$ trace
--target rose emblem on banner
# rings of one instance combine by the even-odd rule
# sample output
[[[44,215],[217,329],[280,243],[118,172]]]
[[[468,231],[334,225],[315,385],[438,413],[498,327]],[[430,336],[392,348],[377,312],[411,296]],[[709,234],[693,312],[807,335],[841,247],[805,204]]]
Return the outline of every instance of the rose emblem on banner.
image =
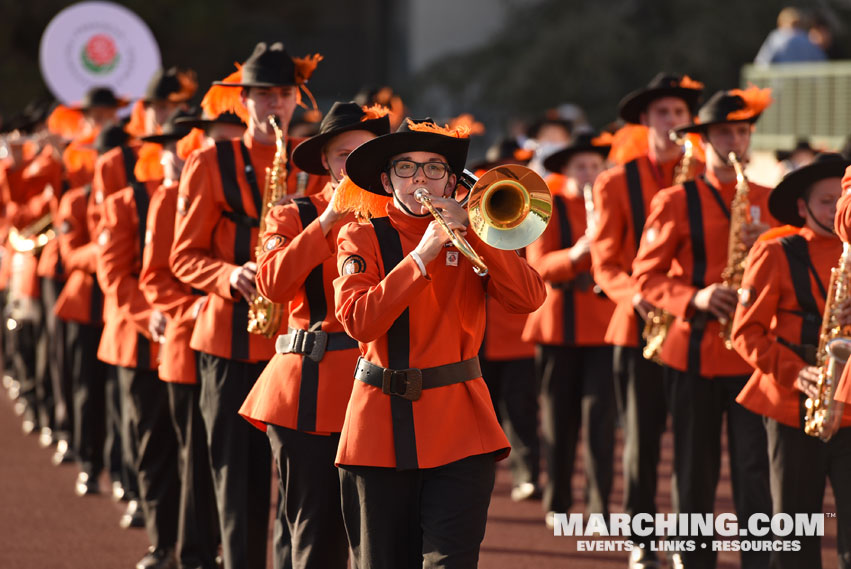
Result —
[[[96,34],[87,41],[83,49],[81,56],[83,65],[90,71],[97,74],[107,73],[114,68],[120,58],[115,42],[111,37],[105,34]]]

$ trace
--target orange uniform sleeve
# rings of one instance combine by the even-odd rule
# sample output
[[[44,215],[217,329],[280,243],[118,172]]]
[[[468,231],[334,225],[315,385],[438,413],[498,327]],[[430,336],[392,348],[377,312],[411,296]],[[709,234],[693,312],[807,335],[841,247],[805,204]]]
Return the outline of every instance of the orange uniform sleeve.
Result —
[[[627,198],[625,187],[605,172],[598,177],[594,187],[594,202],[597,215],[597,228],[590,245],[594,279],[608,297],[618,304],[631,302],[638,289],[630,273],[631,267],[624,263],[623,251],[629,228],[624,214],[623,203]]]
[[[528,264],[537,271],[544,281],[554,283],[560,283],[573,280],[580,272],[590,270],[590,258],[586,258],[575,264],[570,257],[571,248],[559,249],[557,245],[558,231],[556,220],[551,219],[550,223],[542,236],[526,248],[526,257]]]
[[[182,317],[199,299],[197,295],[187,294],[187,287],[175,278],[171,270],[169,259],[173,240],[176,210],[176,199],[167,194],[167,189],[161,187],[152,196],[149,205],[147,223],[148,230],[143,254],[142,269],[139,279],[141,290],[150,305],[173,319]]]
[[[771,325],[777,314],[780,303],[780,289],[777,281],[780,276],[788,274],[789,269],[779,245],[775,242],[757,242],[753,247],[748,258],[741,288],[751,291],[748,307],[740,303],[736,307],[732,331],[733,348],[750,364],[764,373],[770,374],[776,382],[791,389],[799,371],[807,365],[796,353],[786,346],[777,341],[777,336],[771,331]]]
[[[185,200],[186,208],[184,213],[178,215],[175,227],[175,236],[170,257],[170,262],[173,273],[180,280],[199,290],[233,300],[230,283],[230,275],[238,267],[213,255],[213,235],[217,224],[221,222],[221,213],[225,209],[223,204],[219,202],[215,194],[210,165],[205,164],[202,158],[206,154],[196,152],[190,156],[184,167],[179,187],[179,200]]]
[[[334,281],[336,316],[349,336],[363,343],[373,341],[385,334],[393,323],[410,304],[415,297],[429,285],[430,279],[423,276],[417,264],[410,255],[405,256],[401,262],[382,278],[380,251],[373,231],[370,226],[351,222],[340,231],[337,246],[338,269],[342,267],[346,259],[353,255],[361,256],[364,264],[363,272],[341,275]]]
[[[333,246],[323,233],[318,217],[302,230],[298,207],[294,204],[273,208],[266,217],[266,231],[263,237],[264,244],[273,234],[282,237],[281,245],[260,255],[258,259],[258,270],[256,279],[259,293],[275,303],[287,304],[303,284],[311,271],[335,253]]]
[[[495,299],[504,308],[509,312],[522,314],[534,312],[541,306],[546,298],[546,288],[542,276],[530,266],[528,262],[515,251],[500,250],[486,245],[474,233],[469,232],[467,237],[471,245],[482,257],[488,268],[488,272],[486,284],[488,295]]]
[[[653,199],[637,255],[633,264],[633,275],[644,298],[655,306],[662,308],[675,316],[685,319],[690,315],[689,304],[698,289],[682,278],[672,277],[668,275],[683,240],[689,237],[680,230],[687,218],[685,210],[681,211],[675,198],[676,194],[682,188],[673,188],[659,192]]]
[[[136,224],[129,222],[137,213],[123,199],[124,191],[111,196],[105,201],[100,235],[98,241],[100,248],[97,266],[97,277],[101,287],[105,293],[115,295],[118,307],[135,325],[140,332],[149,338],[148,325],[150,317],[150,306],[139,287],[139,279],[137,275],[139,246]]]
[[[843,193],[837,203],[837,209],[835,217],[835,230],[838,236],[845,242],[851,242],[851,166],[846,171],[842,181],[842,187]]]
[[[57,239],[63,264],[68,272],[78,270],[88,273],[96,273],[98,247],[96,243],[92,242],[89,233],[86,218],[86,198],[82,191],[78,189],[67,193],[61,198],[57,216],[57,225],[59,229]]]

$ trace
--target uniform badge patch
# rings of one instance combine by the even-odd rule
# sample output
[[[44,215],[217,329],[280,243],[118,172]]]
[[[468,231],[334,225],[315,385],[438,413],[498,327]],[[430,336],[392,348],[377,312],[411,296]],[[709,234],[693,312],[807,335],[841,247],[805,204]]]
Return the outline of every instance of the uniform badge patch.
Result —
[[[179,195],[177,202],[177,210],[178,214],[182,215],[186,215],[188,208],[188,200],[187,196],[183,195]]]
[[[269,237],[265,240],[263,247],[265,251],[270,251],[279,247],[285,243],[285,239],[282,235],[274,234]]]
[[[109,242],[110,238],[110,233],[108,229],[103,229],[99,235],[97,241],[100,246],[105,246]]]
[[[64,234],[62,235],[68,234],[71,230],[71,225],[69,221],[68,220],[64,220],[60,226],[59,229],[60,234]]]
[[[446,266],[453,266],[457,267],[459,262],[459,251],[446,251]]]
[[[365,260],[360,255],[351,255],[345,259],[342,265],[341,275],[350,275],[365,272],[366,267]]]
[[[749,288],[744,288],[740,289],[738,295],[739,303],[744,307],[750,307],[756,294],[755,290],[751,287]]]

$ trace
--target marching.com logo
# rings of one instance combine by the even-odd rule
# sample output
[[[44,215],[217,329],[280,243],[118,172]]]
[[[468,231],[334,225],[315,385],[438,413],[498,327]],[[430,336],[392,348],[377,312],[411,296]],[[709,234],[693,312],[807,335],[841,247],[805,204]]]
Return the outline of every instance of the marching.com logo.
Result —
[[[640,537],[641,544],[628,540],[581,540],[576,543],[579,550],[594,551],[631,550],[636,547],[644,547],[644,542],[649,542],[649,549],[656,551],[692,551],[698,548],[718,550],[747,551],[800,551],[800,541],[792,538],[824,536],[825,514],[777,514],[772,516],[762,513],[751,515],[744,524],[740,524],[736,515],[731,513],[711,514],[650,514],[644,513],[631,516],[627,514],[610,514],[607,518],[601,514],[591,514],[586,523],[580,513],[555,513],[553,519],[553,536],[610,537]],[[717,536],[727,538],[740,538],[710,541],[706,539]],[[665,538],[665,542],[656,542],[653,538]]]

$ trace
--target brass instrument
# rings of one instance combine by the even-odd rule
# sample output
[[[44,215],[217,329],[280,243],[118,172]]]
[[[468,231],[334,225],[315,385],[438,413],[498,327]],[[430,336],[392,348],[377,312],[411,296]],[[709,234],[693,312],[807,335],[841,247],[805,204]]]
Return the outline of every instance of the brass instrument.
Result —
[[[277,117],[270,115],[268,119],[274,130],[276,138],[276,150],[271,167],[267,167],[264,187],[262,208],[260,212],[258,238],[254,256],[259,256],[262,251],[262,239],[265,229],[265,219],[270,208],[286,194],[287,162],[285,135],[277,123]],[[283,313],[282,306],[272,302],[258,293],[250,303],[247,329],[249,333],[260,334],[268,338],[273,337],[279,329]]]
[[[465,169],[458,182],[469,190],[467,197],[462,203],[467,205],[471,227],[481,240],[495,248],[505,250],[515,250],[527,246],[541,235],[549,222],[552,210],[552,197],[543,179],[531,169],[517,165],[503,165],[490,170],[479,178]],[[459,231],[452,231],[440,212],[432,205],[429,193],[425,188],[417,188],[414,193],[415,199],[426,207],[445,231],[449,234],[452,242],[473,264],[474,271],[481,277],[487,274],[487,266]]]
[[[9,243],[13,250],[19,253],[31,253],[35,255],[39,254],[42,248],[56,235],[53,226],[53,212],[49,212],[20,231],[13,227],[9,230],[8,239]]]
[[[643,357],[658,364],[662,365],[661,353],[663,345],[675,317],[667,311],[661,308],[656,308],[648,313],[642,336],[646,342],[642,352]],[[673,183],[677,186],[695,178],[696,173],[694,168],[693,145],[686,135],[679,137],[673,129],[669,134],[670,140],[683,147],[683,157],[675,169]]]
[[[826,442],[835,432],[836,423],[841,419],[843,405],[834,399],[835,391],[845,365],[851,354],[851,331],[846,327],[840,326],[838,319],[839,306],[851,295],[851,245],[843,242],[843,250],[837,265],[831,269],[831,276],[819,338],[819,344],[816,357],[819,370],[818,397],[806,399],[806,413],[804,421],[804,430],[807,435],[818,437]]]
[[[741,238],[742,227],[750,222],[750,204],[748,198],[750,187],[744,173],[743,166],[734,152],[729,152],[728,159],[736,171],[736,191],[730,207],[730,228],[729,233],[727,263],[722,273],[723,285],[736,290],[740,288],[747,258],[748,250]],[[722,324],[720,335],[727,349],[732,350],[731,332],[732,328],[732,315]]]
[[[596,230],[597,222],[597,215],[594,207],[593,196],[593,185],[590,183],[585,183],[582,189],[586,216],[586,229],[585,234],[588,238],[592,237]]]

